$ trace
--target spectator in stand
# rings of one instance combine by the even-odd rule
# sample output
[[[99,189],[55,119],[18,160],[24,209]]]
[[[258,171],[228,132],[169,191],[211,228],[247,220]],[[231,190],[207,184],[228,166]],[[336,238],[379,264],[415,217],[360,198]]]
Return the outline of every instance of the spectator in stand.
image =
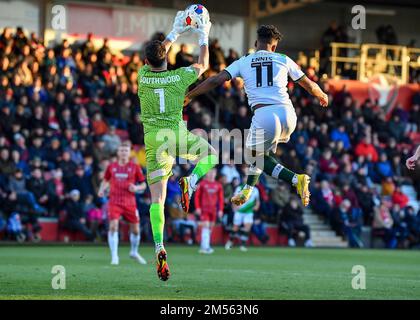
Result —
[[[338,128],[333,130],[331,133],[331,140],[334,141],[342,141],[343,143],[344,149],[347,150],[351,147],[350,139],[348,135],[345,130],[345,126],[343,124],[338,127]]]
[[[12,175],[15,171],[15,167],[11,158],[10,159],[10,154],[9,149],[5,148],[4,148],[0,150],[0,175],[4,175],[6,177]]]
[[[87,35],[86,43],[85,41],[80,47],[82,52],[83,57],[85,57],[87,58],[91,55],[95,53],[95,47],[93,41],[93,35],[90,31]]]
[[[88,240],[93,240],[95,236],[92,233],[87,226],[87,217],[83,209],[83,205],[80,201],[80,192],[74,188],[69,194],[69,198],[64,205],[64,209],[66,213],[66,220],[65,224],[68,229],[73,232],[78,231],[83,233]]]
[[[386,153],[381,153],[379,159],[379,160],[375,165],[376,169],[375,172],[376,172],[378,176],[376,182],[380,183],[379,182],[386,178],[392,177],[393,173],[391,164],[388,160]]]
[[[374,146],[373,146],[371,137],[367,135],[365,135],[360,142],[356,145],[355,150],[354,152],[356,156],[362,156],[366,157],[370,156],[373,162],[377,162],[378,160],[378,155],[377,151]]]
[[[47,208],[51,208],[51,203],[49,195],[49,191],[47,182],[43,179],[42,172],[40,168],[34,168],[32,172],[31,178],[27,180],[27,187],[28,191],[33,193],[32,194],[34,195],[36,201],[41,205]]]
[[[94,198],[92,194],[89,194],[86,198],[83,204],[83,209],[84,213],[87,218],[87,221],[91,232],[93,236],[97,239],[102,239],[101,235],[100,230],[105,222],[104,215],[102,211],[94,202]]]
[[[400,185],[397,185],[395,190],[392,195],[392,203],[400,206],[400,208],[404,209],[407,205],[409,201],[409,200],[408,196],[403,193]]]
[[[97,114],[96,112],[93,118],[92,125],[93,131],[96,136],[101,136],[108,132],[108,127],[106,123],[102,118],[101,113],[98,112]]]
[[[235,61],[239,59],[239,55],[234,49],[230,48],[229,51],[228,56],[226,58],[226,64],[227,66],[231,64]]]
[[[105,152],[106,152],[110,154],[115,154],[118,149],[118,148],[121,143],[121,139],[116,133],[116,128],[115,126],[111,126],[108,133],[103,136],[103,140],[105,143],[105,147],[104,145]]]
[[[71,160],[71,156],[70,152],[66,151],[64,151],[61,156],[61,160],[58,164],[58,168],[62,169],[63,175],[63,180],[64,184],[68,187],[71,183],[71,179],[74,175],[76,170],[77,165]]]
[[[332,152],[330,149],[326,149],[323,154],[321,158],[319,163],[320,169],[324,178],[325,179],[330,181],[333,177],[337,174],[339,167],[337,160],[332,156]]]
[[[376,234],[380,234],[385,243],[386,248],[395,248],[397,244],[397,241],[393,227],[394,222],[389,209],[385,202],[383,200],[379,207],[375,207],[374,210],[373,230]]]
[[[334,196],[330,187],[328,181],[324,180],[320,182],[315,182],[314,186],[311,189],[311,205],[317,214],[322,216],[323,219],[328,223],[330,222],[332,209],[334,204]]]
[[[173,233],[172,238],[174,238],[174,235],[178,235],[182,243],[186,240],[184,238],[187,230],[189,230],[191,237],[187,240],[187,244],[191,245],[196,242],[196,237],[197,223],[195,220],[186,218],[184,212],[180,203],[180,199],[181,199],[180,195],[175,195],[172,202],[169,205],[169,210],[168,208]]]
[[[405,216],[404,221],[406,222],[407,226],[408,227],[410,244],[409,243],[410,248],[413,247],[419,247],[420,243],[420,210],[416,213],[413,207],[408,205],[405,209]]]
[[[342,196],[344,199],[348,199],[350,202],[352,207],[355,208],[359,208],[359,205],[357,197],[355,192],[351,187],[351,186],[347,183],[342,186]]]
[[[183,44],[180,45],[180,51],[176,54],[176,58],[175,67],[176,69],[189,66],[194,63],[194,60],[192,55],[188,53],[188,49],[187,45],[183,43]]]
[[[406,211],[401,209],[399,205],[394,203],[390,211],[393,221],[394,221],[393,228],[397,242],[399,247],[405,248],[408,247],[408,239],[409,233],[408,226],[405,220]]]
[[[346,234],[349,242],[349,246],[353,248],[360,248],[365,247],[361,239],[361,229],[363,222],[363,213],[361,209],[357,207],[351,207],[346,216],[344,222]]]
[[[284,208],[280,217],[279,232],[286,233],[288,238],[288,245],[295,248],[296,244],[295,237],[298,236],[299,232],[304,232],[304,243],[305,247],[312,247],[313,245],[310,235],[310,230],[308,225],[304,224],[303,217],[303,211],[296,197],[292,197],[290,201]]]
[[[30,168],[28,163],[27,162],[20,159],[20,153],[16,150],[12,150],[11,158],[13,163],[14,168],[12,172],[13,172],[18,169],[22,170],[22,171],[25,176],[29,176],[30,174]],[[2,167],[2,166],[0,163],[0,171]],[[7,164],[4,165],[7,166]]]
[[[237,115],[234,119],[233,121],[234,123],[234,127],[241,130],[242,132],[247,129],[249,129],[251,122],[251,117],[249,114],[249,108],[247,108],[247,107],[243,105],[239,107]]]
[[[27,206],[28,210],[32,211],[37,214],[42,214],[46,213],[46,209],[39,204],[36,199],[33,193],[29,191],[26,186],[26,179],[24,178],[22,170],[17,169],[12,177],[9,178],[9,185],[8,187],[11,193],[15,195],[18,202]]]
[[[219,72],[225,68],[226,67],[226,63],[223,51],[221,47],[218,39],[214,39],[211,43],[209,49],[209,60],[211,69],[217,72]]]
[[[226,178],[226,183],[231,183],[235,178],[240,180],[241,177],[235,165],[234,160],[235,159],[230,159],[228,164],[226,164],[222,167],[221,172]]]
[[[375,204],[371,190],[369,189],[367,185],[362,185],[356,194],[357,194],[358,203],[359,203],[361,210],[362,208],[363,215],[364,225],[371,225],[373,220],[373,210],[375,206]]]
[[[93,187],[92,184],[90,177],[86,174],[84,168],[81,164],[76,167],[75,174],[70,179],[68,186],[69,191],[70,190],[78,190],[80,193],[80,200],[83,202],[89,195],[93,195],[94,193]]]
[[[291,195],[290,192],[289,188],[287,188],[286,184],[282,182],[279,182],[276,188],[271,191],[270,198],[273,203],[278,216],[280,217],[282,211],[285,206],[289,203]]]
[[[9,236],[11,240],[15,240],[21,243],[25,241],[26,240],[26,236],[24,230],[21,220],[20,214],[16,212],[13,212],[9,217],[8,221],[7,222],[7,227],[6,227],[8,235]]]

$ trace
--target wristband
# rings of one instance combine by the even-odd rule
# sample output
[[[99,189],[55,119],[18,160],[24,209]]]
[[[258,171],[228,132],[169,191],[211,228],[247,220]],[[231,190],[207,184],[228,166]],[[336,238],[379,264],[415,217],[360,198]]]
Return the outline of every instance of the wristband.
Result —
[[[179,36],[179,35],[176,31],[172,30],[167,36],[166,39],[172,42],[175,42]]]
[[[208,35],[200,35],[199,40],[199,44],[200,48],[202,46],[208,46],[209,39]]]

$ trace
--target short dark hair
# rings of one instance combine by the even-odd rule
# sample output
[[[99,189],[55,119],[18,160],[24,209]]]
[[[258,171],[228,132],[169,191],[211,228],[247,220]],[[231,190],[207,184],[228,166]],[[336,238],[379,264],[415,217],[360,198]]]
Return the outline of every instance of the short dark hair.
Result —
[[[149,42],[146,47],[145,50],[145,56],[149,63],[154,67],[161,67],[164,63],[166,59],[166,50],[164,46],[161,41],[157,40],[152,40],[154,41]]]
[[[258,41],[265,43],[271,43],[274,41],[281,41],[283,37],[283,36],[279,31],[274,25],[262,25],[258,28],[257,33],[258,37]]]

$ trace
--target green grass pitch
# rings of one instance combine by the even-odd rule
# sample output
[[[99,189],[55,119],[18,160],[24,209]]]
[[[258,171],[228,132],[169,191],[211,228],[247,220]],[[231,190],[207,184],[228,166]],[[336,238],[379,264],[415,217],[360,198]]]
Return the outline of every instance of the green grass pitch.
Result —
[[[168,282],[162,282],[157,278],[153,261],[153,248],[149,246],[141,247],[141,253],[150,263],[145,266],[137,264],[128,258],[128,246],[120,247],[120,266],[111,266],[107,246],[0,246],[0,299],[257,299],[420,299],[420,251],[410,251],[323,249],[251,248],[245,253],[235,248],[228,252],[221,247],[216,247],[216,252],[209,256],[198,255],[196,247],[168,246],[168,261],[171,269],[172,277]],[[66,269],[66,290],[53,290],[51,284],[53,276],[51,270],[54,265],[63,265]],[[366,270],[366,290],[353,290],[351,284],[353,276],[351,272],[354,265],[363,265]]]

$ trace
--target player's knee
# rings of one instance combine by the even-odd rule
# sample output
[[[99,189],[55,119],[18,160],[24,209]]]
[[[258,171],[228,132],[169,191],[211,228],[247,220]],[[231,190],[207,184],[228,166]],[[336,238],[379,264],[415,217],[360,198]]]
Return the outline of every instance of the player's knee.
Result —
[[[137,224],[132,224],[130,228],[130,232],[136,236],[139,235],[140,231],[139,225]]]
[[[116,232],[118,232],[118,224],[116,223],[110,223],[109,227],[109,231],[113,233]]]
[[[158,194],[151,197],[151,202],[155,204],[163,205],[165,201],[164,196],[163,194]]]

